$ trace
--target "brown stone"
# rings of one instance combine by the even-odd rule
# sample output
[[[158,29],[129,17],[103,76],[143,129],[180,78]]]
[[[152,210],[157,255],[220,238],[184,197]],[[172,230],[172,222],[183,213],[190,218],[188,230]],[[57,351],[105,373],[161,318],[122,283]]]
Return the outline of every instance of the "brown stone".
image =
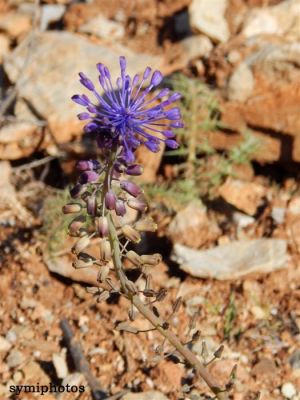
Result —
[[[219,188],[219,194],[224,200],[238,209],[250,215],[254,215],[257,209],[261,203],[262,199],[265,194],[265,188],[257,183],[251,182],[245,182],[238,180],[234,180],[230,178]]]

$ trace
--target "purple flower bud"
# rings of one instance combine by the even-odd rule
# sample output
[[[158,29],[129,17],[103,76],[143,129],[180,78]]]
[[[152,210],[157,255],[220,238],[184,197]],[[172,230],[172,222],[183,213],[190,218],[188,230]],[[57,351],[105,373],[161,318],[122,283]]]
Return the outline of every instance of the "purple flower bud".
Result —
[[[89,196],[86,201],[87,203],[87,211],[89,215],[94,216],[97,214],[97,201],[96,196],[92,195],[93,196]]]
[[[100,237],[107,237],[108,235],[108,221],[106,217],[100,217],[95,221],[96,227],[96,229]]]
[[[166,146],[173,149],[177,149],[179,146],[179,144],[174,140],[166,140],[165,142]]]
[[[143,79],[145,80],[149,78],[147,77],[149,77],[151,73],[151,69],[150,67],[146,67],[145,72],[144,70]]]
[[[163,77],[160,71],[155,71],[152,76],[151,81],[151,83],[150,84],[154,86],[158,86],[161,82],[163,78]]]
[[[175,133],[173,131],[169,130],[166,130],[162,132],[164,136],[168,139],[171,139],[175,137]]]
[[[76,184],[73,188],[70,189],[70,196],[73,198],[77,198],[86,190],[86,186],[80,184]]]
[[[160,148],[159,143],[156,142],[151,140],[147,140],[149,141],[145,141],[144,144],[149,150],[155,153],[159,152]]]
[[[86,120],[91,118],[90,114],[86,112],[81,113],[77,114],[78,119],[81,120]]]
[[[182,128],[184,127],[184,123],[181,121],[176,121],[170,124],[170,127],[175,128]]]
[[[80,175],[80,183],[84,184],[92,182],[96,182],[98,180],[99,176],[99,174],[94,171],[86,171]]]
[[[157,96],[159,98],[161,98],[168,95],[169,93],[169,89],[167,88],[165,88],[161,90]]]
[[[105,195],[105,205],[108,210],[112,210],[115,209],[116,205],[116,196],[112,190],[109,190]]]
[[[136,197],[140,194],[142,193],[142,191],[140,187],[134,183],[129,181],[121,181],[120,183],[120,187],[128,193],[133,196]]]
[[[75,95],[70,98],[76,103],[83,106],[88,106],[89,104],[89,100],[86,95]]]
[[[128,166],[125,172],[128,175],[133,176],[137,176],[142,175],[143,171],[143,167],[141,165],[136,164]]]
[[[79,74],[80,78],[80,83],[88,89],[88,90],[93,91],[95,88],[93,83],[84,73],[80,72]]]
[[[124,56],[120,56],[119,61],[120,61],[121,75],[125,75],[126,67],[126,58]]]
[[[116,210],[116,215],[119,216],[123,217],[126,213],[126,207],[124,201],[120,199],[117,199],[116,201],[115,212]]]
[[[96,160],[83,160],[81,161],[80,161],[76,164],[76,168],[81,171],[90,171],[95,170],[100,168],[100,163]]]
[[[167,119],[172,120],[176,120],[181,118],[180,109],[177,107],[175,107],[171,109],[166,111],[165,114]]]

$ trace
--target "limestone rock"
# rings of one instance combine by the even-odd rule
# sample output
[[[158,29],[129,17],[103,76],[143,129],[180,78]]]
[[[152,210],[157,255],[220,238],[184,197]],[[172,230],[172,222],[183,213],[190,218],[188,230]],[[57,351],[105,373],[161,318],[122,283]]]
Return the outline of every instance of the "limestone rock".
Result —
[[[212,278],[220,280],[235,279],[239,278],[251,273],[268,273],[286,266],[287,258],[287,241],[278,239],[255,239],[257,240],[234,241],[228,244],[211,249],[202,251],[196,250],[177,244],[173,247],[172,260],[176,262],[180,265],[180,269],[198,278]]]
[[[228,0],[193,0],[189,8],[190,23],[193,30],[197,31],[206,35],[211,39],[216,42],[226,42],[229,38],[230,34],[227,22],[224,16],[228,3]]]
[[[31,30],[31,19],[29,15],[12,11],[7,13],[0,15],[0,30],[6,32],[12,39],[16,39],[20,36],[25,34]]]
[[[253,182],[245,182],[238,180],[234,180],[229,178],[224,184],[220,186],[219,190],[219,194],[224,200],[238,209],[250,215],[254,215],[257,209],[261,203],[262,199],[265,194],[265,190],[263,186]]]
[[[119,76],[119,54],[125,55],[127,59],[129,74],[142,72],[148,64],[157,68],[161,68],[161,58],[144,54],[136,54],[121,46],[112,49],[90,42],[88,39],[74,33],[49,31],[40,33],[35,37],[35,43],[29,64],[22,74],[22,78],[19,84],[19,95],[27,101],[39,116],[47,121],[52,132],[58,143],[68,142],[75,135],[81,134],[82,124],[76,118],[79,108],[70,99],[72,95],[83,92],[84,88],[78,83],[78,72],[83,71],[95,82],[97,82],[97,74],[96,63],[101,62],[108,66],[113,77]],[[11,81],[15,83],[26,56],[26,47],[23,43],[19,46],[5,59],[4,68]]]
[[[263,8],[255,8],[251,10],[245,20],[242,31],[245,37],[251,37],[257,35],[268,35],[268,34],[281,36],[287,39],[296,40],[300,38],[300,31],[299,27],[300,21],[300,4],[298,0],[286,0],[288,1],[281,2],[277,5]]]
[[[230,101],[238,101],[243,102],[247,100],[251,95],[253,91],[255,80],[254,82],[254,77],[251,69],[246,63],[242,62],[234,71],[230,78],[228,85],[227,91],[227,95]]]
[[[186,60],[190,61],[201,57],[207,57],[212,50],[213,46],[210,40],[207,36],[201,35],[196,35],[185,38],[181,42],[182,47],[183,45],[185,61]]]
[[[208,219],[206,208],[200,203],[190,203],[187,207],[177,213],[169,226],[167,234],[174,243],[179,243],[194,248],[199,248],[206,243],[216,239],[220,233],[219,227]]]
[[[81,26],[79,29],[80,32],[92,34],[100,38],[113,40],[117,39],[121,39],[125,34],[125,30],[123,25],[117,22],[108,19],[101,15],[98,15],[94,18],[93,18]]]

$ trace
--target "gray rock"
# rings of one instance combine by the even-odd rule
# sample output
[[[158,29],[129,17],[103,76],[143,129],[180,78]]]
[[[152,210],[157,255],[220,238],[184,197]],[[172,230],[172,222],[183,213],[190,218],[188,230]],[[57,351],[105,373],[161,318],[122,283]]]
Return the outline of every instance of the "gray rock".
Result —
[[[282,385],[281,390],[282,395],[287,399],[292,399],[297,393],[295,386],[290,382],[287,382]]]
[[[273,207],[271,213],[271,215],[273,219],[277,224],[281,224],[284,223],[285,219],[286,212],[286,208],[282,207]]]
[[[10,367],[8,368],[13,368],[17,367],[23,363],[24,362],[24,358],[23,354],[19,351],[15,349],[11,350],[6,360],[7,364]]]
[[[12,346],[10,342],[5,338],[2,336],[0,336],[0,353],[4,353],[8,351],[9,351]]]
[[[68,369],[65,358],[59,354],[56,354],[56,353],[52,355],[52,361],[55,368],[56,373],[58,378],[62,379],[66,377],[68,374]]]
[[[142,72],[147,65],[160,69],[162,62],[160,57],[143,54],[136,54],[121,46],[112,49],[93,43],[80,35],[68,32],[52,32],[38,33],[34,39],[33,51],[27,67],[22,73],[22,78],[19,82],[19,96],[28,101],[37,114],[46,120],[57,141],[61,143],[69,141],[73,135],[81,132],[83,124],[77,121],[76,115],[80,108],[70,100],[72,95],[84,92],[84,88],[78,83],[78,72],[83,71],[95,82],[97,82],[97,75],[96,63],[101,62],[108,66],[113,77],[119,76],[119,56],[123,54],[127,58],[129,74]],[[23,65],[27,52],[24,41],[5,59],[4,68],[11,81],[15,82]]]
[[[226,42],[229,38],[230,34],[228,25],[226,20],[224,16],[228,4],[228,0],[193,0],[189,8],[190,23],[193,30],[200,32],[206,35],[214,41],[219,42]]]
[[[40,25],[40,29],[41,31],[45,31],[49,25],[49,24],[60,20],[63,16],[65,12],[66,8],[63,4],[46,4],[41,7]]]
[[[138,393],[127,393],[124,397],[123,395],[122,400],[168,400],[168,399],[163,393],[156,391],[148,391],[150,392]]]
[[[197,58],[203,57],[207,57],[213,48],[213,46],[210,40],[207,36],[201,35],[196,35],[188,37],[181,41],[181,43],[184,49],[185,57],[188,61],[190,61]]]
[[[121,23],[110,20],[101,15],[99,15],[94,18],[90,20],[86,23],[82,25],[79,29],[80,32],[92,34],[100,38],[113,40],[117,39],[121,39],[125,35],[125,31],[124,27]]]
[[[276,6],[254,8],[250,10],[244,21],[242,32],[246,38],[258,35],[268,35],[268,34],[281,36],[285,39],[299,40],[300,36],[299,23],[300,25],[300,13],[299,0],[288,0],[275,5]]]
[[[227,89],[227,96],[229,100],[234,101],[238,101],[243,102],[247,100],[251,95],[253,91],[255,80],[251,68],[245,63],[243,62],[239,64],[230,77]]]
[[[176,262],[180,265],[180,269],[196,277],[203,278],[214,278],[219,280],[236,279],[251,273],[268,273],[286,266],[287,258],[287,241],[278,239],[257,239],[255,240],[236,241],[212,249],[201,251],[194,250],[179,244],[175,244],[172,255],[172,260]]]
[[[289,359],[289,362],[292,368],[296,369],[300,369],[300,350],[296,350],[291,356]]]

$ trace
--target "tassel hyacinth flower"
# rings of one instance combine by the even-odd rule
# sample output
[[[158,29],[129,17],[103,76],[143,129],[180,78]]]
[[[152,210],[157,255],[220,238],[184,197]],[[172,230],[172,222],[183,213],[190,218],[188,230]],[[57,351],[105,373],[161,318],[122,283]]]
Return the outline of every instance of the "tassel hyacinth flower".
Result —
[[[142,144],[152,152],[158,152],[161,141],[171,148],[178,147],[173,129],[183,127],[179,108],[173,105],[181,96],[177,93],[170,94],[169,89],[162,89],[154,96],[150,97],[151,90],[158,87],[162,81],[162,74],[147,67],[141,79],[137,74],[132,79],[126,73],[126,59],[120,56],[121,77],[116,80],[116,91],[113,87],[109,70],[102,64],[98,64],[99,78],[104,94],[100,96],[91,80],[80,72],[80,81],[94,96],[93,102],[85,94],[72,96],[73,101],[86,108],[86,111],[78,115],[79,119],[88,121],[85,127],[85,132],[93,134],[98,145],[102,150],[102,160],[85,160],[78,162],[77,169],[81,172],[77,184],[69,191],[73,200],[62,209],[65,214],[73,215],[74,219],[69,224],[69,235],[78,239],[71,249],[75,259],[73,268],[84,268],[93,267],[98,269],[98,277],[95,283],[98,301],[106,300],[114,291],[128,299],[131,304],[129,318],[133,318],[133,307],[138,310],[181,356],[186,364],[193,366],[197,374],[203,378],[218,399],[227,399],[227,395],[210,375],[205,366],[171,330],[169,324],[160,317],[154,303],[162,301],[167,293],[164,288],[157,292],[149,287],[151,270],[162,260],[160,254],[137,254],[130,248],[131,244],[139,243],[143,232],[153,232],[157,229],[154,220],[149,216],[144,216],[148,208],[141,187],[131,179],[142,174],[143,170],[142,166],[134,162],[136,149]],[[94,238],[98,238],[99,248],[98,257],[87,254]],[[135,210],[138,216],[136,221],[129,223],[125,216],[128,208]],[[127,268],[136,269],[139,277],[133,282],[127,274]],[[144,88],[145,81],[151,82]],[[150,302],[146,298],[153,298]]]
[[[80,82],[95,97],[91,99],[85,95],[73,95],[72,100],[76,103],[85,107],[86,111],[77,115],[79,119],[88,121],[84,128],[86,133],[95,134],[99,147],[111,148],[117,144],[121,145],[123,149],[123,156],[127,162],[134,162],[134,151],[141,145],[145,145],[151,152],[159,152],[160,142],[164,142],[166,146],[173,149],[178,147],[173,129],[183,127],[179,107],[173,107],[173,103],[180,99],[180,93],[170,94],[169,89],[163,89],[150,99],[150,92],[161,84],[163,77],[160,71],[153,71],[147,66],[141,78],[137,73],[132,79],[126,72],[126,57],[120,56],[120,62],[121,76],[116,79],[116,89],[114,89],[108,68],[101,63],[97,64],[99,75],[99,83],[104,93],[103,95],[99,94],[94,84],[84,73],[79,72]],[[143,88],[147,81],[149,86]]]

